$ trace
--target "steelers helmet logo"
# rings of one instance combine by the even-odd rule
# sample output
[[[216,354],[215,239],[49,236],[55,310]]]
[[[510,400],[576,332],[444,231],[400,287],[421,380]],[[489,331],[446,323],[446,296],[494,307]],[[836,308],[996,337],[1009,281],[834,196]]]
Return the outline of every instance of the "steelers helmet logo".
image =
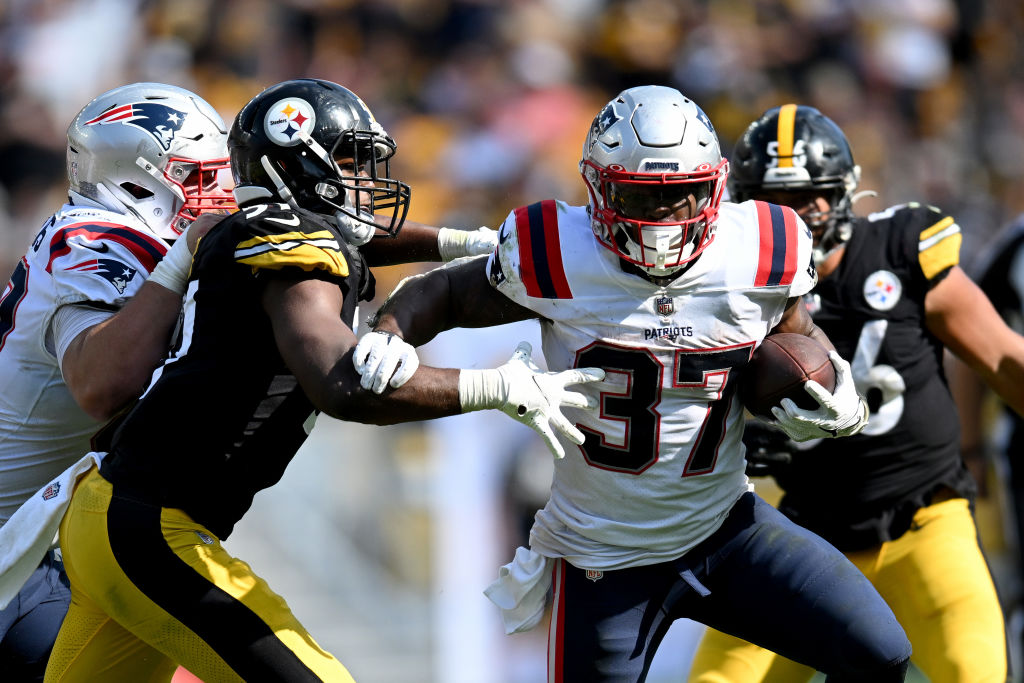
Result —
[[[289,97],[278,102],[271,106],[267,112],[264,123],[264,127],[267,137],[278,145],[288,147],[297,145],[301,140],[300,132],[311,135],[315,125],[315,113],[312,106],[304,100],[296,97]]]
[[[863,291],[867,303],[873,308],[880,311],[887,311],[892,309],[900,299],[902,292],[902,284],[896,275],[886,270],[880,270],[873,273],[866,278]]]

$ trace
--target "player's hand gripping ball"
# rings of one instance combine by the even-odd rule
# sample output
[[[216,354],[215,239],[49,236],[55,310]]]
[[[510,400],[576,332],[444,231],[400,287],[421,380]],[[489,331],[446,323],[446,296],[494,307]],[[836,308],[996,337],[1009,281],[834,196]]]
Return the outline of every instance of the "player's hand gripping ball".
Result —
[[[815,380],[831,393],[836,387],[836,373],[826,348],[815,340],[804,335],[791,333],[778,333],[767,336],[754,353],[750,363],[744,368],[740,386],[740,397],[743,404],[754,415],[770,422],[775,420],[770,408],[779,405],[783,398],[789,398],[799,407],[813,411],[819,404],[804,388],[804,383],[809,380]]]

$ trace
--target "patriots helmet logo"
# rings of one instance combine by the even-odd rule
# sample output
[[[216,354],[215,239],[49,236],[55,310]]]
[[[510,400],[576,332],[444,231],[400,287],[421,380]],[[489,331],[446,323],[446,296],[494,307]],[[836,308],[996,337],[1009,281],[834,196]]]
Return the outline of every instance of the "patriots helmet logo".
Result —
[[[143,102],[123,105],[106,111],[92,120],[85,122],[85,126],[98,125],[106,125],[118,123],[137,127],[149,133],[162,147],[164,151],[168,151],[173,140],[176,132],[180,130],[186,118],[186,113],[164,104],[153,102]]]
[[[137,270],[119,261],[112,259],[96,259],[80,263],[66,270],[93,273],[107,280],[120,294],[124,293],[128,285],[136,274]]]

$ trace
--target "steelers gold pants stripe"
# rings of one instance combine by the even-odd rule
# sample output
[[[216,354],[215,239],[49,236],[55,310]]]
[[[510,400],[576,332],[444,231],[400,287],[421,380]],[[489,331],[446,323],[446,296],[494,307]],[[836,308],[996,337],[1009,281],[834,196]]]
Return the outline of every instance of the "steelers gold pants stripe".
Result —
[[[246,563],[230,555],[215,536],[180,510],[143,504],[118,493],[95,469],[79,481],[60,529],[61,546],[73,599],[48,664],[46,683],[93,683],[97,681],[130,681],[134,683],[168,682],[177,662],[208,683],[308,681],[354,682],[344,666],[315,642],[283,601]]]
[[[116,489],[108,512],[108,533],[114,557],[130,581],[150,599],[191,630],[216,651],[239,676],[248,681],[257,680],[266,675],[268,666],[283,679],[297,682],[320,680],[296,655],[278,639],[268,625],[250,608],[198,573],[169,547],[163,535],[159,508],[116,497]]]

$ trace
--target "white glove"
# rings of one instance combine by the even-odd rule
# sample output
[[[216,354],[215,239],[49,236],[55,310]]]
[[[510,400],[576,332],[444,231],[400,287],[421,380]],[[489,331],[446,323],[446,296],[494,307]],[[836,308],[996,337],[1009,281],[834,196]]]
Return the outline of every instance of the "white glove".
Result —
[[[494,250],[498,243],[498,233],[485,226],[481,227],[473,231],[460,230],[443,227],[439,229],[437,239],[439,252],[443,261],[447,262],[461,257],[488,254]]]
[[[361,376],[360,386],[364,389],[372,389],[373,393],[381,394],[388,383],[393,388],[398,388],[410,379],[419,366],[419,361],[415,348],[396,335],[378,332],[370,332],[363,336],[357,344],[353,358],[353,364]]]
[[[780,405],[771,409],[776,420],[774,424],[781,429],[794,441],[801,442],[816,438],[834,438],[857,434],[867,425],[868,407],[856,390],[850,366],[837,352],[830,351],[829,356],[836,371],[837,380],[834,393],[830,393],[820,384],[812,380],[805,382],[803,389],[820,403],[816,410],[801,409],[789,398],[782,399]]]
[[[183,295],[186,289],[193,258],[185,235],[183,233],[174,243],[149,275],[148,281],[154,282],[179,295]]]
[[[463,412],[485,409],[498,409],[538,432],[556,458],[563,458],[565,453],[553,431],[552,426],[574,443],[583,444],[584,436],[561,412],[562,406],[592,409],[597,407],[597,402],[579,393],[566,391],[566,385],[604,380],[605,372],[598,368],[581,368],[559,372],[542,372],[531,360],[532,345],[524,341],[519,343],[510,360],[497,369],[478,370],[462,369],[459,378],[459,396]]]

